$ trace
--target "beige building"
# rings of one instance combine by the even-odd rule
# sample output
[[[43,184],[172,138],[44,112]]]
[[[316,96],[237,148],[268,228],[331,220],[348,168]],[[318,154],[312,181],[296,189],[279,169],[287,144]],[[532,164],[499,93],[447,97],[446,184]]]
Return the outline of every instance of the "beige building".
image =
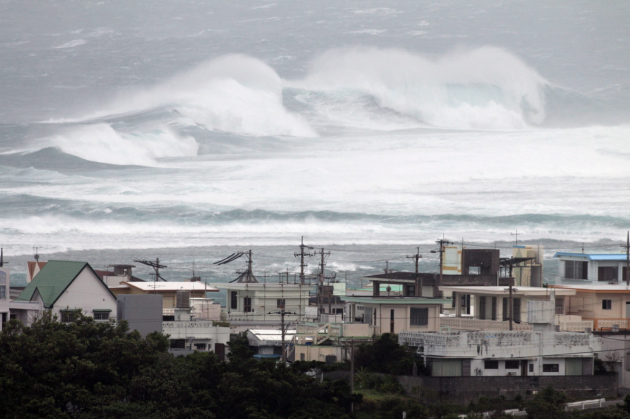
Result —
[[[626,330],[630,330],[630,288],[626,285],[603,285],[554,285],[553,288],[557,290],[574,290],[576,294],[564,300],[562,306],[562,314],[581,317],[584,320],[589,320],[593,321],[593,330],[604,330],[611,329],[615,324],[619,329]]]
[[[359,305],[364,310],[363,323],[373,326],[375,334],[390,333],[397,334],[404,331],[434,331],[439,330],[439,318],[442,304],[451,304],[451,299],[414,297],[350,297],[346,296],[341,299],[351,304],[349,318],[354,318],[353,312]]]
[[[299,323],[295,333],[289,340],[287,360],[292,361],[306,361],[337,362],[350,359],[352,342],[357,345],[372,340],[375,333],[375,327],[367,324],[355,323]]]
[[[206,298],[206,292],[218,292],[218,289],[207,285],[201,282],[172,282],[123,282],[116,286],[110,287],[110,290],[116,295],[153,294],[158,294],[163,296],[163,300],[164,308],[176,308],[176,295],[177,291],[188,291],[190,294],[190,298]]]

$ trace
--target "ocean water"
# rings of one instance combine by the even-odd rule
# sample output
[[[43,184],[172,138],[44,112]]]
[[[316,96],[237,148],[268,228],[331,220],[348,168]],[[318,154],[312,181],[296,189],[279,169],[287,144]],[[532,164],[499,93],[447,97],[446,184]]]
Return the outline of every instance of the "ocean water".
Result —
[[[548,258],[560,249],[616,250],[630,227],[630,16],[630,3],[623,1],[474,1],[267,1],[123,1],[43,2],[28,1],[0,3],[0,228],[0,242],[18,279],[25,275],[25,263],[36,245],[43,257],[87,260],[98,266],[130,262],[134,257],[159,258],[173,268],[167,278],[179,278],[195,265],[211,282],[228,280],[238,265],[217,269],[210,263],[238,250],[255,249],[256,270],[271,275],[298,268],[293,254],[302,235],[310,245],[332,249],[328,268],[357,282],[361,275],[378,272],[389,259],[401,270],[412,267],[404,256],[419,247],[427,254],[422,269],[437,269],[429,251],[438,237],[492,246],[498,241],[506,255],[517,230],[521,241],[546,245]]]

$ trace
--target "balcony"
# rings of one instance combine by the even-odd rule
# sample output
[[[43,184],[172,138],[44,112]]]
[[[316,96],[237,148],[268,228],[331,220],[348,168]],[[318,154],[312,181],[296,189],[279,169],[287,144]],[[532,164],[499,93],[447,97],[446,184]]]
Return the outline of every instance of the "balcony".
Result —
[[[485,320],[462,317],[440,317],[440,328],[444,328],[448,327],[452,330],[473,331],[486,330],[494,330],[509,331],[509,321],[491,320]],[[513,322],[513,331],[526,331],[534,329],[531,324],[523,322],[519,323]]]

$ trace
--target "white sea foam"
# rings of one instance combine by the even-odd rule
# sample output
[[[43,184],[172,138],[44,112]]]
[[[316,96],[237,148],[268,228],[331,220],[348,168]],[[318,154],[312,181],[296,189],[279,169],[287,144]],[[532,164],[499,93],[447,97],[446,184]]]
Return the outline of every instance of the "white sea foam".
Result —
[[[71,48],[79,46],[87,43],[88,42],[82,39],[77,39],[58,46],[54,47],[56,49],[60,49]]]
[[[541,124],[545,118],[545,100],[541,87],[547,83],[540,75],[511,53],[495,47],[483,47],[471,50],[460,50],[435,58],[418,55],[403,50],[366,48],[346,48],[329,50],[312,61],[308,74],[304,79],[287,82],[287,85],[314,91],[337,92],[363,92],[374,97],[382,107],[413,117],[422,122],[438,127],[461,129],[503,129],[524,128],[530,124]]]
[[[199,147],[193,137],[179,136],[164,126],[157,126],[152,129],[127,133],[116,132],[110,125],[102,123],[81,126],[63,131],[53,136],[38,140],[39,145],[46,147],[51,146],[59,148],[64,152],[91,161],[120,165],[139,165],[154,166],[157,158],[172,157],[195,156]]]
[[[186,117],[191,119],[209,129],[254,136],[290,136],[313,137],[318,135],[301,116],[288,112],[284,107],[282,101],[282,85],[280,77],[273,69],[257,59],[242,55],[229,55],[205,62],[193,69],[179,74],[155,86],[134,91],[125,91],[110,105],[90,115],[76,119],[51,120],[46,122],[52,123],[86,121],[114,114],[132,113],[162,107],[173,107]]]

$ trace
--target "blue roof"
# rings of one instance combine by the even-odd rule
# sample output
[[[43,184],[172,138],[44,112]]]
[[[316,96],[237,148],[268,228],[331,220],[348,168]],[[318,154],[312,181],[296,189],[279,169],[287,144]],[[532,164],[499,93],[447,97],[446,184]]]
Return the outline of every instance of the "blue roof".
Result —
[[[569,257],[576,257],[583,258],[594,261],[626,261],[626,254],[621,253],[615,254],[610,254],[602,253],[604,254],[588,253],[581,253],[561,252],[557,252],[554,256],[554,258]]]

